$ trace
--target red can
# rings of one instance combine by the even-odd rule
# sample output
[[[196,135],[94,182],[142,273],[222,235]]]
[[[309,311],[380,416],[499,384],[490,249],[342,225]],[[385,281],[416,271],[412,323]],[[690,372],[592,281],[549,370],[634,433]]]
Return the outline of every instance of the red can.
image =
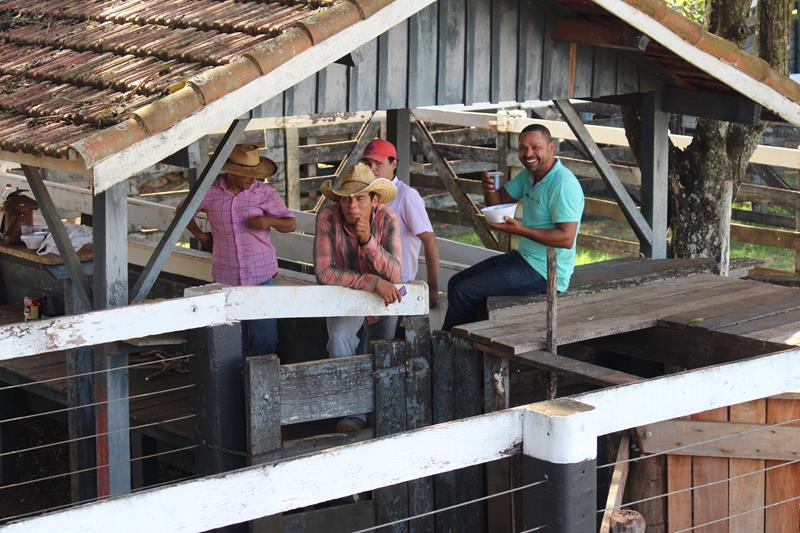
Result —
[[[42,299],[37,297],[31,297],[25,296],[23,300],[24,308],[24,320],[36,320],[40,318],[40,311],[42,304]]]

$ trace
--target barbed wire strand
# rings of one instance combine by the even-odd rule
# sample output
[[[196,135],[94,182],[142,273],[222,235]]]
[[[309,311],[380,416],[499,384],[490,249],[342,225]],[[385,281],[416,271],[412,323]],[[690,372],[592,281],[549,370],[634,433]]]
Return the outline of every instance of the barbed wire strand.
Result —
[[[490,499],[496,497],[509,494],[537,486],[545,483],[550,480],[546,477],[545,479],[525,485],[463,502],[431,511],[426,512],[363,529],[354,531],[351,533],[364,533],[403,523],[420,518],[433,515]]]
[[[30,382],[19,383],[0,387],[0,392],[8,390],[26,387],[71,379],[81,377],[85,377],[127,369],[135,369],[139,367],[151,365],[158,363],[166,363],[183,359],[189,359],[196,356],[196,354],[187,354],[168,358],[156,358],[150,361],[138,363],[117,367],[76,374],[67,375]]]
[[[0,517],[0,526],[5,525],[12,521],[28,517],[72,508],[91,503],[102,501],[108,501],[128,496],[133,493],[155,488],[170,484],[176,484],[200,478],[203,475],[191,475],[182,478],[151,485],[149,485],[133,489],[128,494],[111,495],[89,498],[76,502],[72,502],[65,504],[5,517]]]
[[[674,532],[675,533],[684,533],[736,518],[755,512],[765,510],[795,501],[800,500],[800,496],[797,496],[763,506],[738,513],[722,518],[717,519]]]
[[[764,473],[798,463],[800,463],[800,459],[796,459],[761,469],[747,472],[723,479],[710,482],[703,484],[676,490],[662,494],[624,503],[619,506],[619,508],[627,507],[641,503],[679,494],[722,484],[752,475]],[[606,508],[597,510],[597,514],[605,512],[617,510],[618,508]]]
[[[129,396],[122,398],[115,398],[108,400],[52,410],[0,420],[0,424],[11,422],[15,422],[61,413],[103,405],[109,405],[113,403],[128,400],[134,400],[182,390],[194,388],[197,384],[189,384],[172,388]]]
[[[197,415],[193,413],[188,415],[149,423],[112,430],[107,432],[84,436],[57,442],[11,451],[0,453],[0,458],[10,455],[25,453],[41,449],[64,445],[83,440],[92,439],[103,436],[107,436],[112,434],[134,430],[183,420],[196,417]],[[1,491],[8,486],[0,486]]]
[[[531,533],[549,528],[549,524],[545,524],[534,528],[518,532],[520,533]]]
[[[679,451],[727,439],[759,432],[779,427],[796,422],[800,422],[800,417],[768,425],[765,425],[729,435],[725,435],[706,440],[684,445],[667,450],[652,454],[643,455],[639,457],[631,458],[625,460],[604,464],[596,467],[597,470],[621,464],[631,463],[659,456],[673,453]]]
[[[60,478],[77,474],[94,471],[107,468],[115,465],[128,464],[146,459],[177,453],[194,449],[199,445],[192,445],[184,447],[156,453],[145,456],[138,457],[123,461],[119,461],[77,470],[25,481],[13,484],[0,486],[0,490],[3,490]]]

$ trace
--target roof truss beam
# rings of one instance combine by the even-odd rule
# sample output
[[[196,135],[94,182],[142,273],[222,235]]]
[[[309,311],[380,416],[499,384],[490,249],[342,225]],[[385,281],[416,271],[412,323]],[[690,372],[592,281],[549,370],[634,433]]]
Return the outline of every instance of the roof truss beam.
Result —
[[[593,20],[563,19],[556,19],[551,36],[552,40],[557,41],[590,45],[600,47],[630,50],[641,52],[645,50],[650,42],[650,38],[633,28],[616,23],[604,22]]]
[[[652,229],[638,209],[636,205],[611,167],[604,155],[591,136],[575,110],[568,100],[556,100],[554,103],[571,129],[594,163],[603,180],[608,186],[632,228],[641,242],[652,247],[653,237]]]

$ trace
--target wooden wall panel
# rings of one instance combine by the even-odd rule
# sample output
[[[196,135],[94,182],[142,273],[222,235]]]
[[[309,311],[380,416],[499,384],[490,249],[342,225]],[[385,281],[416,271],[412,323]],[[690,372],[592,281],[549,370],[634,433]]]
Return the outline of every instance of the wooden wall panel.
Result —
[[[590,97],[592,93],[593,79],[594,47],[580,44],[576,46],[576,61],[572,96],[577,98],[584,97]]]
[[[800,462],[778,468],[766,472],[765,504],[768,505],[800,496]],[[765,513],[765,533],[794,533],[800,531],[800,504],[797,499],[790,502],[767,509]],[[800,401],[792,400],[777,400],[769,399],[767,403],[767,423],[772,424],[800,418]],[[784,463],[778,461],[766,461],[766,467],[775,467]],[[796,422],[791,425],[800,425]]]
[[[443,105],[463,102],[464,91],[466,27],[465,5],[463,0],[439,0],[438,34],[439,52],[439,63],[437,77],[437,103]]]
[[[544,42],[544,49],[542,69],[542,87],[541,98],[545,100],[558,99],[566,97],[569,78],[570,43],[560,42],[554,42],[547,37]],[[550,13],[545,16],[545,35],[549,35],[552,31],[554,18]]]
[[[317,112],[321,113],[334,112],[347,109],[348,99],[348,67],[340,64],[333,64],[320,71],[317,77],[318,90],[317,101]]]
[[[285,111],[287,115],[312,114],[316,112],[317,82],[317,75],[315,74],[310,76],[287,91],[286,90]]]
[[[378,42],[378,109],[405,109],[407,105],[407,89],[408,29],[408,22],[404,21],[379,37]]]
[[[255,115],[257,117],[272,117],[284,115],[284,100],[285,92],[273,97],[262,104]]]
[[[408,108],[430,105],[436,101],[436,88],[438,51],[431,44],[438,42],[438,4],[433,4],[409,18],[408,85]]]
[[[362,59],[360,63],[350,69],[350,94],[349,111],[368,111],[377,109],[377,79],[378,41],[376,39],[358,48]]]
[[[617,65],[617,79],[616,94],[627,94],[639,92],[638,72],[635,64],[623,54],[619,54]]]
[[[491,64],[493,59],[492,50],[488,44],[492,42],[492,15],[491,2],[484,0],[467,0],[466,18],[468,31],[466,44],[467,48],[465,91],[465,104],[472,104],[478,102],[489,102],[491,98]]]
[[[616,89],[617,69],[617,55],[614,50],[607,48],[594,48],[594,62],[592,92],[592,96],[596,97],[605,95],[614,94]]]
[[[517,0],[494,0],[492,4],[492,18],[491,58],[492,62],[491,75],[491,102],[517,101],[516,91],[518,34],[517,29],[517,22],[519,17]]]
[[[730,459],[729,473],[731,477],[746,475],[738,479],[731,480],[729,494],[729,508],[731,516],[741,513],[748,513],[730,520],[729,533],[747,533],[764,531],[764,511],[751,511],[763,507],[765,503],[765,461],[752,459]],[[758,400],[736,405],[730,407],[730,422],[766,423],[766,400]]]
[[[708,487],[698,488],[693,491],[693,514],[695,527],[704,524],[729,516],[728,497],[729,483],[719,483]],[[729,460],[724,458],[710,457],[692,457],[692,475],[693,485],[697,486],[728,479],[729,475]],[[711,421],[723,422],[728,421],[728,408],[719,408],[692,415],[692,420]],[[704,533],[728,533],[728,521],[722,521],[701,528]]]
[[[537,100],[541,99],[542,71],[545,38],[544,30],[545,18],[542,12],[535,9],[534,5],[529,2],[523,2],[520,9],[519,33],[518,76],[517,96],[520,101]]]

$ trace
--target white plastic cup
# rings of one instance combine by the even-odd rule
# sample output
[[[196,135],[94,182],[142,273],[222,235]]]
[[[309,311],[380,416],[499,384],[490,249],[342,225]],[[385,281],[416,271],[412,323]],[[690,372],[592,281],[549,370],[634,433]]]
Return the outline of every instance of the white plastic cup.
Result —
[[[487,173],[493,178],[493,185],[495,190],[499,192],[501,177],[503,176],[503,172],[501,171],[491,171]]]

